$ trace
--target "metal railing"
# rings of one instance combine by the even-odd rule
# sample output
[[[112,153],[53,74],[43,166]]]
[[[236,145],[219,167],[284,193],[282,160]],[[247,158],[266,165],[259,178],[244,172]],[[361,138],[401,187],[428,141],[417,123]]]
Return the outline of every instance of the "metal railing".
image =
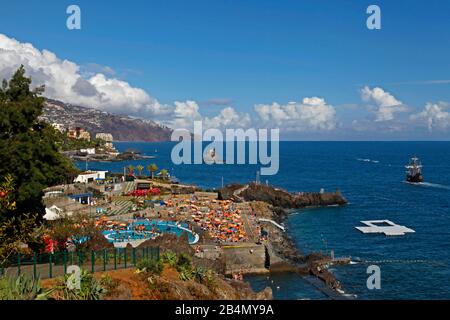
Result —
[[[142,260],[149,259],[159,260],[160,256],[160,247],[146,247],[144,248],[114,248],[95,251],[79,251],[73,252],[63,251],[52,253],[37,253],[26,255],[22,254],[18,254],[9,258],[6,262],[0,265],[0,276],[9,275],[19,275],[22,273],[28,273],[35,277],[39,276],[42,279],[57,277],[62,276],[67,273],[67,267],[74,265],[93,273],[98,272],[116,270],[131,267],[135,267],[138,262]]]

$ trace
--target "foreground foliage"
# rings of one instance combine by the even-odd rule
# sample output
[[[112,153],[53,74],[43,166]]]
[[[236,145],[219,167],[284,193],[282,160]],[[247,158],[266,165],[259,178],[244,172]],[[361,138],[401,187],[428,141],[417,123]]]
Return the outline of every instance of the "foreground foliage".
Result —
[[[138,272],[143,272],[147,273],[151,275],[159,276],[162,273],[164,266],[163,262],[160,260],[149,259],[145,259],[138,262],[136,267]]]
[[[56,241],[59,250],[63,251],[71,247],[77,251],[100,250],[110,247],[110,245],[101,232],[101,230],[95,223],[95,219],[85,214],[79,214],[71,216],[66,216],[52,222],[51,226],[47,230],[48,234],[52,240]]]
[[[97,280],[94,275],[90,273],[83,269],[80,275],[80,288],[74,288],[69,285],[71,283],[76,283],[75,274],[66,274],[63,279],[60,279],[54,289],[55,291],[52,296],[56,299],[61,300],[98,300],[102,299],[107,292],[107,290],[101,281]]]
[[[9,175],[7,175],[2,182],[0,179],[0,217],[4,217],[0,221],[0,265],[3,265],[9,257],[24,250],[23,247],[24,244],[37,244],[42,228],[37,226],[37,215],[29,214],[15,215],[16,209],[16,202],[14,199],[14,179]]]
[[[50,294],[51,294],[52,290],[42,289],[39,277],[35,278],[25,274],[22,274],[16,277],[12,276],[7,276],[0,279],[0,300],[44,300],[48,299]]]
[[[170,267],[175,268],[177,264],[178,260],[177,254],[169,250],[165,252],[161,255],[161,257],[163,262],[168,264]]]

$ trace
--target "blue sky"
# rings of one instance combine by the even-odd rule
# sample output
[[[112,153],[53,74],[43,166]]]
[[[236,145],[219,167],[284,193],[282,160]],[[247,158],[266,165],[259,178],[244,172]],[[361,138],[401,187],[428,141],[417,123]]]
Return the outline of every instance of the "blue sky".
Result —
[[[172,1],[28,1],[27,5],[12,1],[2,3],[0,33],[21,43],[31,43],[36,49],[52,51],[59,59],[73,61],[86,72],[95,71],[107,66],[115,71],[105,75],[128,82],[133,87],[141,88],[163,105],[173,105],[175,101],[195,101],[202,116],[212,119],[225,107],[231,107],[236,113],[249,114],[254,122],[255,105],[270,105],[275,102],[282,106],[292,101],[300,103],[306,97],[320,97],[336,111],[336,124],[333,129],[295,130],[290,122],[285,137],[303,139],[331,139],[338,136],[344,139],[445,139],[450,129],[450,124],[440,123],[433,129],[428,125],[409,133],[404,118],[423,111],[427,103],[440,104],[439,111],[447,113],[450,97],[450,76],[450,1],[332,1],[328,0],[310,1]],[[408,111],[395,113],[395,118],[382,126],[374,113],[381,104],[375,99],[361,100],[361,89],[367,85],[370,90],[378,86],[398,100]],[[382,29],[374,31],[366,29],[366,8],[371,4],[379,4],[382,14]],[[82,29],[71,31],[66,28],[66,7],[71,4],[78,4],[82,13]],[[372,121],[375,129],[361,133],[361,129],[355,132],[352,124],[355,120]],[[403,124],[403,129],[390,129],[395,121]],[[426,122],[435,115],[426,113],[422,118]],[[170,112],[161,120],[170,118]],[[145,117],[159,118],[142,113]]]

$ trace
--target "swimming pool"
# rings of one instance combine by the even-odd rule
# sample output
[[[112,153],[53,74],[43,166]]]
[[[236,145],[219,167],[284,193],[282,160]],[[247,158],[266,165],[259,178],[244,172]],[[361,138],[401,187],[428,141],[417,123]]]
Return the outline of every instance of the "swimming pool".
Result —
[[[103,234],[108,241],[111,242],[115,243],[120,242],[128,242],[138,240],[142,240],[149,239],[153,238],[157,236],[157,234],[151,232],[143,231],[119,230],[121,231],[104,231]]]
[[[121,243],[154,238],[160,234],[167,233],[174,234],[179,237],[185,232],[187,232],[189,244],[194,244],[198,242],[199,236],[188,229],[188,225],[184,223],[180,223],[176,224],[175,222],[158,220],[136,220],[128,225],[127,230],[115,231],[116,230],[104,231],[103,233],[105,237],[109,242],[116,243]],[[135,226],[143,226],[146,228],[142,231],[134,231]]]

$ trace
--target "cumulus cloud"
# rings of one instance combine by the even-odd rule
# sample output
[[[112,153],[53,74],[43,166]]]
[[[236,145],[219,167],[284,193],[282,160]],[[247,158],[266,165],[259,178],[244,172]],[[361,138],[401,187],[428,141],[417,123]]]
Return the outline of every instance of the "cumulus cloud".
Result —
[[[110,67],[108,66],[101,65],[96,63],[86,63],[88,64],[81,65],[80,68],[82,74],[86,76],[92,76],[98,73],[100,73],[104,74],[108,76],[114,76],[116,75],[116,71]]]
[[[173,104],[175,104],[175,108],[173,112],[172,119],[166,123],[173,128],[181,128],[190,130],[192,128],[194,121],[202,120],[202,118],[199,112],[199,108],[198,104],[194,101],[189,100],[184,102],[177,101]]]
[[[88,97],[92,97],[98,95],[99,93],[94,85],[93,85],[88,81],[82,78],[78,78],[76,82],[72,87],[73,90],[77,93],[83,96]]]
[[[393,95],[379,87],[376,87],[372,89],[366,86],[361,90],[361,96],[363,100],[367,102],[371,102],[375,103],[377,107],[376,114],[376,121],[389,121],[394,119],[396,113],[401,112],[407,111],[407,107],[403,105],[401,101],[397,100]]]
[[[450,112],[446,111],[448,105],[444,103],[432,104],[434,103],[427,103],[423,111],[416,114],[411,115],[410,119],[426,125],[429,131],[431,132],[435,129],[446,130],[444,129],[450,128]]]
[[[151,96],[143,89],[134,87],[127,82],[114,77],[116,73],[112,68],[92,63],[80,66],[73,62],[60,59],[53,53],[45,49],[41,51],[29,43],[23,43],[0,33],[0,78],[10,78],[20,65],[24,65],[28,76],[32,77],[34,86],[45,85],[46,89],[45,93],[46,97],[78,105],[98,108],[109,112],[139,116],[143,118],[154,118],[174,128],[182,128],[191,129],[195,120],[203,120],[206,127],[220,128],[246,126],[250,125],[251,120],[248,114],[238,113],[231,107],[224,108],[218,115],[210,118],[201,116],[198,103],[194,101],[177,101],[172,105],[162,104],[156,99]],[[217,105],[232,103],[230,99],[216,99],[209,102]]]
[[[342,129],[338,126],[335,107],[329,104],[322,98],[315,97],[305,98],[300,102],[261,104],[255,105],[253,115],[235,110],[232,106],[232,100],[223,98],[211,99],[205,104],[222,106],[218,114],[212,115],[210,107],[206,116],[202,113],[198,103],[192,100],[163,104],[144,90],[133,86],[128,82],[118,79],[115,71],[109,67],[98,64],[79,65],[74,62],[59,58],[52,51],[36,49],[32,44],[24,43],[0,34],[0,79],[9,79],[21,64],[25,66],[28,76],[32,77],[34,86],[45,85],[47,97],[78,105],[93,107],[106,111],[157,120],[173,128],[185,128],[191,131],[194,121],[203,120],[204,128],[248,128],[252,125],[258,127],[277,127],[296,136],[311,134],[317,135],[319,131],[328,136],[334,135]],[[367,118],[356,120],[353,112],[346,120],[354,120],[346,130],[356,132],[368,131],[375,132],[405,132],[410,129],[413,123],[429,130],[443,130],[450,129],[450,116],[449,105],[443,103],[427,104],[423,110],[410,116],[407,107],[390,93],[379,87],[371,88],[367,86],[361,89],[361,98],[375,106],[375,121]],[[351,105],[348,109],[355,108]]]
[[[249,114],[245,113],[239,113],[235,111],[233,107],[227,107],[222,109],[220,113],[216,116],[211,118],[206,117],[204,120],[205,126],[208,128],[216,128],[220,129],[229,128],[248,128],[251,124],[251,119]]]
[[[195,121],[203,121],[203,126],[205,129],[212,128],[222,129],[231,128],[246,128],[250,126],[251,122],[250,114],[245,113],[240,113],[231,107],[227,107],[221,110],[218,115],[210,118],[202,116],[199,110],[199,106],[197,102],[188,100],[184,102],[176,101],[172,119],[166,123],[173,128],[181,128],[191,130]]]
[[[254,107],[254,109],[257,114],[264,123],[269,126],[279,126],[286,130],[291,131],[318,130],[333,130],[336,126],[336,111],[334,107],[326,103],[324,99],[316,97],[304,98],[301,103],[299,102],[290,102],[285,105],[274,103],[270,105],[264,104],[259,104]]]
[[[79,105],[96,107],[103,110],[120,113],[125,113],[144,116],[164,115],[170,112],[169,107],[161,104],[142,89],[133,87],[129,83],[108,76],[115,74],[112,69],[105,67],[96,69],[104,71],[104,73],[99,72],[83,77],[80,66],[73,62],[60,59],[53,53],[45,49],[41,51],[37,49],[30,43],[22,43],[5,35],[0,34],[0,78],[9,78],[20,65],[24,65],[28,75],[32,77],[34,86],[45,84],[47,97]]]

